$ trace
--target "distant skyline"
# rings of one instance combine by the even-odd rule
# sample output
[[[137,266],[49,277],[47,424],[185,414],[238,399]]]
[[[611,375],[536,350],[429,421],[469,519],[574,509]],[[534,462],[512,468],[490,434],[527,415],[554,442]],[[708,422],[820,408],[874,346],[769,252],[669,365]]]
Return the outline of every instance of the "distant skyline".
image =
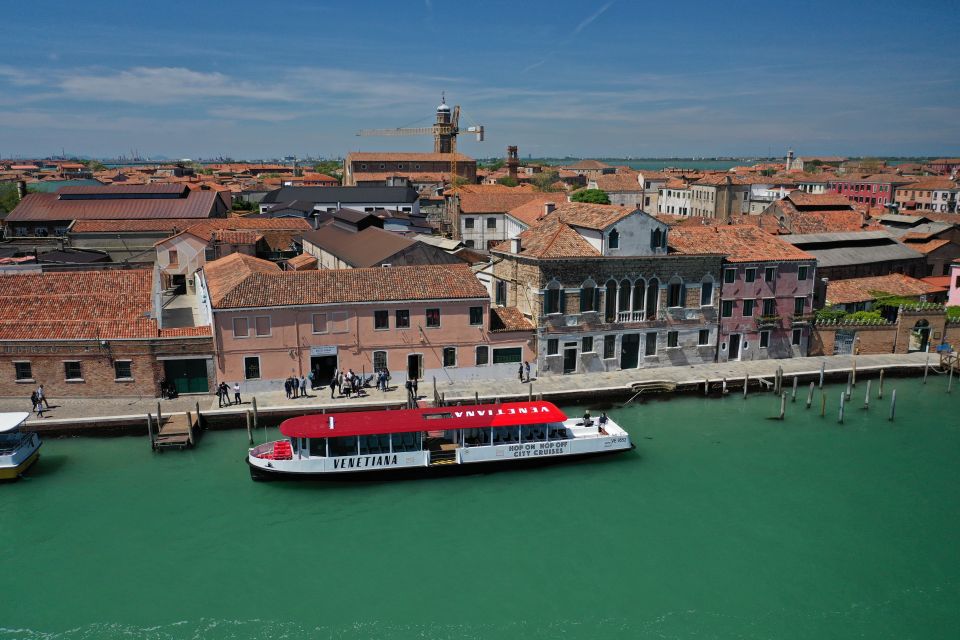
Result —
[[[960,11],[952,1],[756,3],[690,1],[683,3],[534,1],[530,2],[305,2],[237,0],[229,4],[170,1],[160,7],[110,0],[80,5],[54,0],[25,4],[5,13],[4,54],[0,61],[0,157],[74,154],[103,157],[138,152],[143,156],[261,158],[291,155],[337,157],[355,150],[433,150],[430,137],[360,138],[358,129],[430,125],[442,92],[463,110],[462,122],[486,126],[485,143],[461,135],[460,151],[478,157],[503,156],[506,145],[517,144],[523,157],[781,156],[791,147],[799,155],[960,156],[960,76],[953,67],[950,45],[960,31]]]

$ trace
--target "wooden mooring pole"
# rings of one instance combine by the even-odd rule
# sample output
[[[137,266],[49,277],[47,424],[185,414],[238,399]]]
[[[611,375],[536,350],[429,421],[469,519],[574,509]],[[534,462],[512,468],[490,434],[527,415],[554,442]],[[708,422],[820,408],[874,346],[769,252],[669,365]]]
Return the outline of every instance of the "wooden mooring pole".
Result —
[[[259,423],[258,418],[258,406],[256,397],[252,396],[251,402],[252,406],[252,427],[255,431],[257,428]]]
[[[826,395],[825,393],[821,391],[821,408],[820,415],[821,417],[825,417],[826,404]]]
[[[798,387],[798,377],[794,375],[792,389],[791,402],[796,402],[797,391]]]
[[[249,410],[245,412],[246,421],[246,425],[248,436],[249,444],[253,446],[254,442],[252,427],[252,415]]]
[[[749,374],[744,375],[743,394],[744,400],[747,396],[749,383]]]
[[[853,356],[852,360],[851,377],[852,386],[855,387],[856,385],[856,356]]]
[[[786,392],[782,392],[780,396],[780,407],[778,419],[782,421],[785,417],[786,405],[786,399],[787,395]]]
[[[722,380],[722,382],[721,391],[722,395],[726,395],[728,393],[727,386],[727,382],[725,376]]]
[[[806,408],[809,409],[811,408],[814,393],[815,383],[811,381],[809,386],[808,395],[806,401]]]
[[[147,424],[148,434],[151,446],[151,448],[154,448],[154,437],[152,421],[152,415],[149,413],[147,413],[147,419],[146,417]]]
[[[704,382],[704,395],[707,396],[709,395],[709,380],[707,377]]]
[[[822,389],[823,387],[825,375],[825,364],[823,361],[821,364],[819,376],[819,388]]]
[[[880,371],[878,385],[878,399],[883,399],[883,392],[884,374],[885,370],[881,369]]]
[[[894,389],[891,394],[891,399],[889,415],[889,420],[893,422],[895,418],[896,400],[896,389]]]
[[[848,373],[848,378],[847,385],[845,393],[845,399],[848,400],[850,399],[852,390],[852,371]]]
[[[157,420],[158,434],[162,425],[161,406],[160,402],[158,402],[157,405]]]
[[[928,352],[926,359],[924,370],[923,380],[923,384],[926,384],[928,375],[929,365],[930,356]]]
[[[869,409],[870,396],[870,392],[872,380],[868,380],[867,383],[865,395],[864,400],[864,409]]]
[[[529,383],[528,394],[528,402],[533,400],[533,383],[531,382]]]
[[[475,391],[475,404],[477,405],[481,404],[479,402],[479,395],[477,391]]]
[[[846,395],[841,393],[838,418],[838,423],[843,424],[844,418],[845,401]]]
[[[951,365],[949,371],[947,390],[948,395],[952,390],[952,382],[954,374],[954,368],[951,362]]]

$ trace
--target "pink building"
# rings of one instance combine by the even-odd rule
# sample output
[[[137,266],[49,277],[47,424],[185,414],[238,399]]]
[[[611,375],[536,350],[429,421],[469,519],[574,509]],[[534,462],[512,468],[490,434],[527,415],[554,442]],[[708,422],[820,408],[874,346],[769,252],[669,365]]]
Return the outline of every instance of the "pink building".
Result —
[[[865,177],[839,177],[829,182],[829,193],[836,193],[846,196],[850,201],[871,206],[883,206],[894,202],[896,188],[912,183],[911,179],[892,174],[879,174]]]
[[[311,371],[319,384],[326,385],[336,369],[370,373],[377,369],[389,368],[394,386],[410,377],[422,380],[436,377],[438,384],[458,379],[515,376],[520,362],[532,359],[533,325],[510,314],[491,314],[488,293],[466,264],[308,271],[283,271],[271,262],[238,253],[207,263],[197,275],[197,290],[201,300],[203,320],[211,322],[215,336],[215,366],[219,380],[240,381],[246,390],[277,389],[289,376],[308,376]]]
[[[726,257],[721,280],[719,331],[717,360],[721,362],[802,356],[807,354],[810,332],[816,265],[815,257],[754,226],[747,225],[681,226],[671,228],[670,247],[682,253],[724,253]]]
[[[950,280],[947,306],[960,306],[960,260],[955,260],[950,266]]]

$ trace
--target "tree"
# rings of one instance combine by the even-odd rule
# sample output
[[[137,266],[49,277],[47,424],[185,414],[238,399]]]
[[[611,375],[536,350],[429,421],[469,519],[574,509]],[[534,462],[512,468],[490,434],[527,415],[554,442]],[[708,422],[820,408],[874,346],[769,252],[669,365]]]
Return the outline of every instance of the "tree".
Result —
[[[530,180],[531,184],[540,191],[545,192],[551,192],[560,190],[554,185],[559,179],[559,173],[554,170],[551,170],[534,173]]]
[[[516,178],[509,176],[504,176],[497,179],[497,183],[506,186],[510,187],[514,187],[518,186],[519,182]]]
[[[318,173],[322,173],[340,179],[342,172],[342,163],[335,161],[319,161],[313,165],[313,170]]]
[[[481,167],[490,171],[495,171],[503,167],[506,163],[501,159],[497,159],[489,162],[484,163],[480,163],[480,167]]]
[[[97,172],[106,171],[107,167],[99,161],[95,160],[89,160],[85,161],[81,161],[90,171]]]
[[[599,204],[610,204],[610,199],[605,191],[598,189],[581,189],[571,193],[571,201],[576,202]]]
[[[18,194],[16,183],[2,183],[0,186],[0,211],[5,212],[10,212],[16,207],[20,200]]]

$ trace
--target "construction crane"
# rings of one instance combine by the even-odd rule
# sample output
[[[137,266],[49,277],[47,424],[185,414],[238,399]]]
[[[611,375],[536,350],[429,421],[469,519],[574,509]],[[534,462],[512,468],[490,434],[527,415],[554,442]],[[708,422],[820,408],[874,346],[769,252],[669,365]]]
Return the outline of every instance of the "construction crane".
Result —
[[[464,129],[459,128],[460,106],[456,106],[452,109],[445,102],[445,94],[436,111],[436,123],[430,127],[399,128],[387,129],[364,129],[358,132],[357,136],[409,136],[434,135],[434,153],[451,153],[450,167],[451,181],[455,195],[458,191],[458,181],[457,136],[461,133],[468,133],[475,134],[478,142],[484,141],[485,131],[483,125],[471,126]]]

